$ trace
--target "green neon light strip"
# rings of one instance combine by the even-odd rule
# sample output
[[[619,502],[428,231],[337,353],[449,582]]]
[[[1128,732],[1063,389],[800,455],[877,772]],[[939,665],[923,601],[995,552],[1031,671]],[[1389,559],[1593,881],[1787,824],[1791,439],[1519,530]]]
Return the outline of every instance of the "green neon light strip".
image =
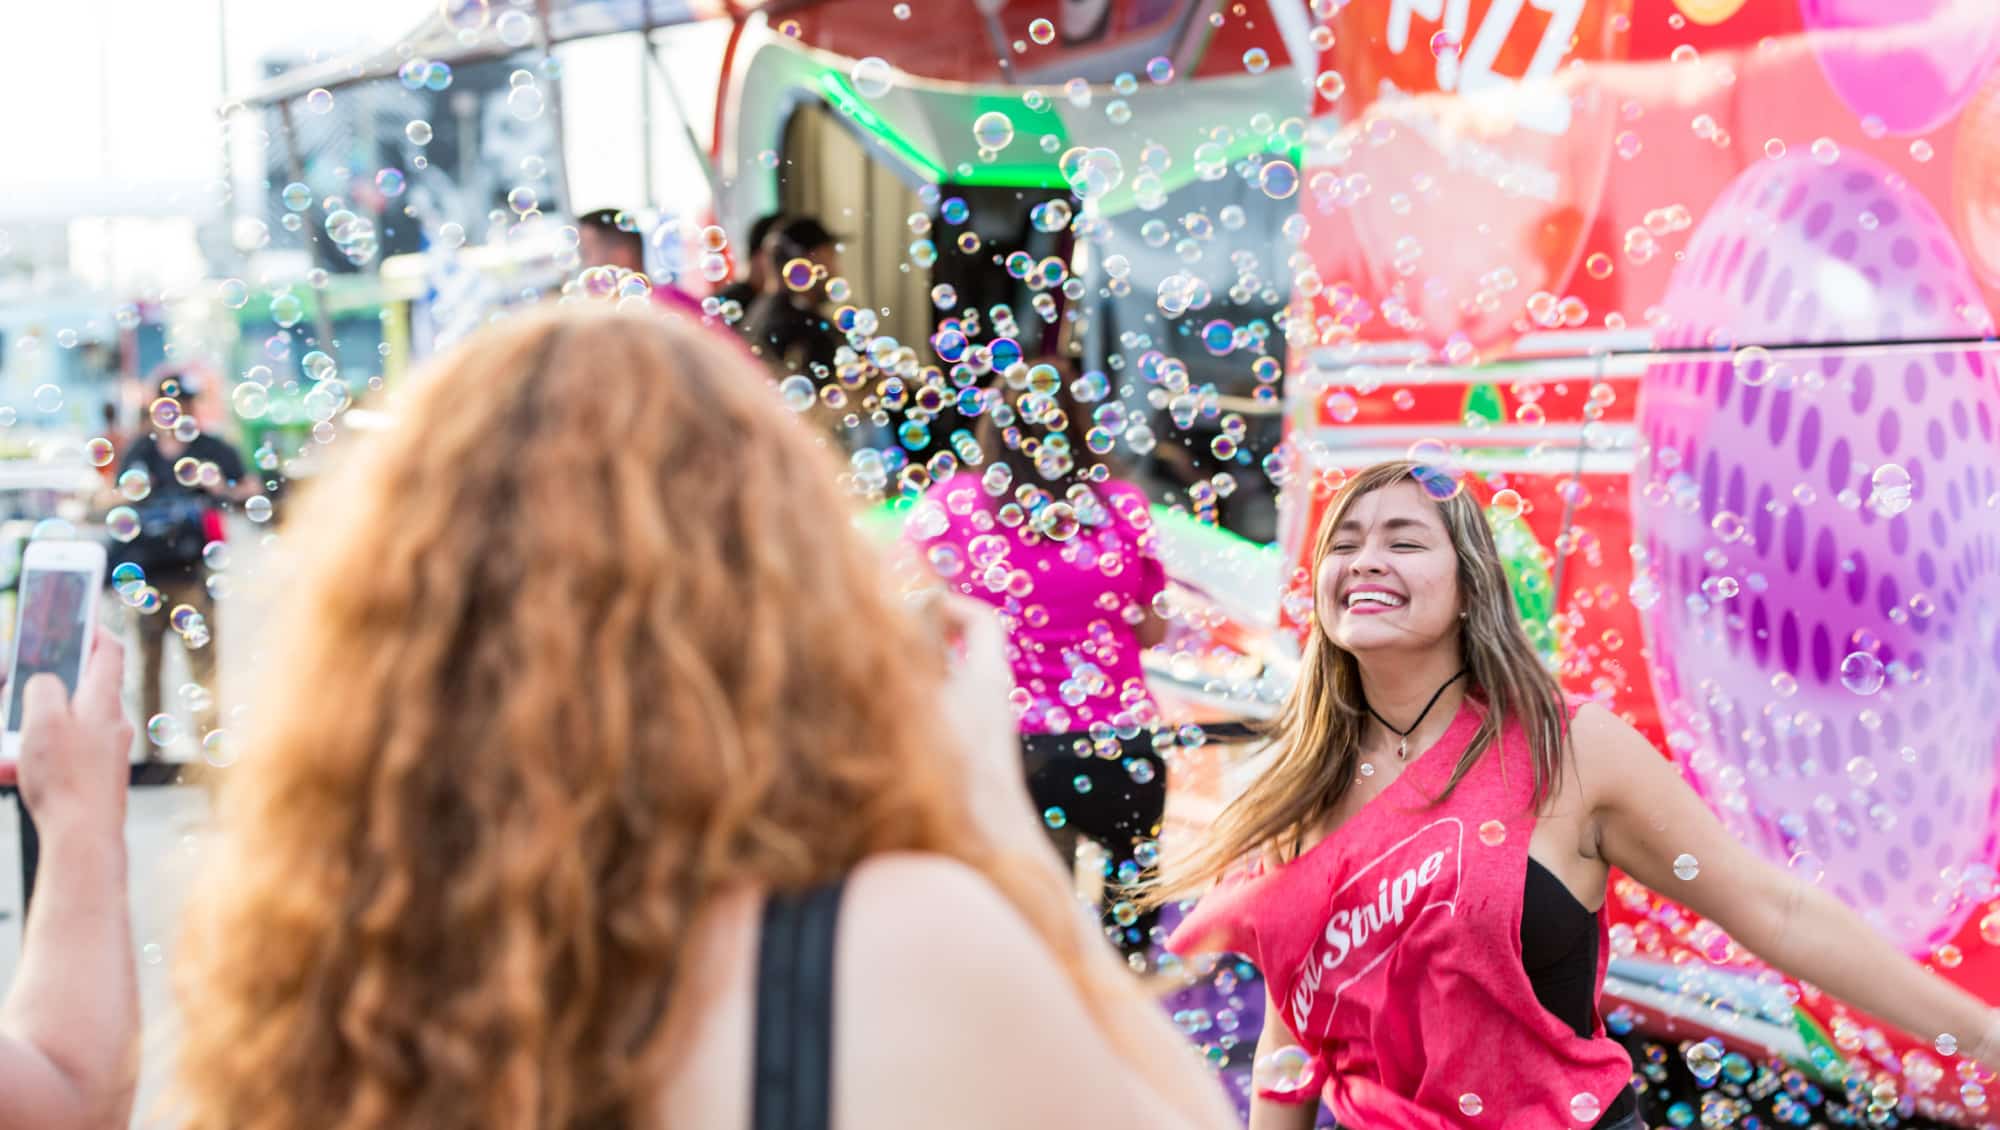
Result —
[[[830,103],[886,149],[933,182],[983,186],[1034,188],[1061,188],[1067,186],[1053,157],[971,163],[969,173],[946,169],[938,158],[926,152],[871,108],[839,72],[829,70],[819,75],[818,84]],[[1057,152],[1067,148],[1067,134],[1059,114],[1031,111],[1012,97],[978,99],[972,107],[973,119],[990,110],[998,110],[1019,122],[1021,112],[1049,118],[1053,128],[1039,128],[1043,123],[1035,122],[1034,135],[1054,134],[1063,142]],[[1009,149],[1039,145],[1021,137]]]
[[[972,108],[973,118],[995,109],[1014,119],[1021,134],[1035,133],[1036,142],[1022,135],[1008,148],[1011,152],[1026,147],[1031,153],[1041,135],[1052,134],[1060,138],[1057,155],[966,164],[970,171],[947,168],[872,109],[837,70],[822,71],[817,82],[830,103],[885,148],[932,181],[977,186],[1055,189],[1068,187],[1058,165],[1058,155],[1071,145],[1060,113],[1031,111],[1012,97],[978,99]],[[1274,145],[1270,137],[1245,134],[1235,139],[1224,151],[1230,166],[1250,155],[1269,152],[1299,165],[1303,147]],[[1097,208],[1103,215],[1116,215],[1136,208],[1130,169],[1124,182],[1101,200]],[[1198,179],[1190,158],[1175,165],[1160,177],[1162,192],[1170,194]],[[1023,112],[1052,119],[1053,129],[1020,128]]]
[[[831,70],[820,73],[818,84],[834,108],[846,115],[892,153],[911,167],[934,182],[944,179],[944,169],[891,127],[858,95],[841,75]]]
[[[1217,560],[1227,560],[1230,554],[1276,555],[1279,549],[1243,538],[1225,529],[1206,525],[1186,513],[1156,504],[1149,507],[1155,526],[1177,543],[1190,546],[1201,555],[1214,555]],[[886,543],[900,539],[908,514],[914,503],[908,499],[896,498],[866,509],[856,516],[857,527],[871,540]]]
[[[1838,1085],[1844,1081],[1848,1068],[1845,1055],[1840,1051],[1824,1028],[1803,1008],[1794,1006],[1794,1024],[1806,1047],[1807,1053],[1805,1061],[1796,1065],[1813,1075],[1824,1085]]]
[[[1018,95],[978,96],[969,110],[973,122],[990,111],[1006,115],[1016,126],[1016,139],[991,161],[970,161],[949,171],[952,183],[964,185],[1033,188],[1066,188],[1057,164],[1057,156],[1072,146],[1065,121],[1058,109],[1055,97],[1049,97],[1041,110],[1030,109]],[[1046,135],[1058,138],[1056,155],[1045,154],[1038,148]]]

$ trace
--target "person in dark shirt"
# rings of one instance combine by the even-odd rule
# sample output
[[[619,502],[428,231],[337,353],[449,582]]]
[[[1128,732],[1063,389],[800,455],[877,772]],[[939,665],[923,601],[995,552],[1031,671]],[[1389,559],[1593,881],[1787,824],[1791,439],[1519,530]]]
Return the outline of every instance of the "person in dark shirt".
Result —
[[[781,213],[773,212],[757,219],[751,226],[743,246],[747,269],[745,277],[718,290],[717,297],[724,302],[735,302],[746,315],[758,297],[770,290],[775,284],[776,269],[772,262],[771,234],[785,218]]]
[[[173,367],[156,374],[152,382],[154,395],[145,417],[153,425],[129,445],[120,464],[120,475],[135,469],[146,472],[150,491],[135,505],[140,514],[140,536],[114,548],[113,557],[137,561],[146,571],[146,582],[160,594],[159,606],[136,616],[136,629],[142,655],[141,716],[149,720],[162,712],[161,680],[166,636],[170,630],[182,631],[192,680],[210,691],[197,713],[197,740],[215,728],[215,677],[218,645],[215,603],[205,582],[204,549],[223,537],[222,508],[263,493],[259,477],[249,474],[241,454],[224,439],[201,429],[194,412],[202,379],[191,370]],[[200,616],[206,637],[174,623],[175,611],[185,605]]]
[[[770,286],[754,303],[744,319],[745,336],[753,351],[782,376],[796,373],[809,376],[817,387],[831,380],[841,337],[825,314],[826,283],[841,273],[836,237],[812,217],[796,217],[782,224],[770,238],[770,257],[777,273]],[[801,278],[786,277],[797,270]]]

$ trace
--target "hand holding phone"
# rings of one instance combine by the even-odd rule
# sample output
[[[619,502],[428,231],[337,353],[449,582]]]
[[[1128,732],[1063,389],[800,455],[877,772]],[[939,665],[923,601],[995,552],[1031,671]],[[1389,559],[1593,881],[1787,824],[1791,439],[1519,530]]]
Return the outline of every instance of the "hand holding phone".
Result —
[[[76,691],[67,695],[58,676],[46,672],[29,676],[22,697],[24,705],[17,763],[0,762],[0,770],[16,776],[23,800],[41,823],[75,817],[107,834],[117,836],[123,824],[129,781],[129,753],[135,732],[123,708],[124,648],[114,636],[96,628]]]

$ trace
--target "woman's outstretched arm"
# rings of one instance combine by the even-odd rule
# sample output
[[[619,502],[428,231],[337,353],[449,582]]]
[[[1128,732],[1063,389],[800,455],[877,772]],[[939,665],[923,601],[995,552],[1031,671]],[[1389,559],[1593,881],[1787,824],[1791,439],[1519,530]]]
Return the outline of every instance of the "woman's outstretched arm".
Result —
[[[1708,918],[1766,963],[1929,1042],[1946,1033],[1954,1037],[1960,1054],[1994,1067],[2000,1060],[2000,1013],[1911,960],[1837,897],[1768,862],[1737,841],[1681,776],[1637,731],[1599,706],[1585,706],[1577,715],[1571,734],[1577,769],[1593,811],[1598,845],[1604,860],[1648,888]],[[1675,860],[1690,855],[1698,866],[1692,879],[1677,876]]]

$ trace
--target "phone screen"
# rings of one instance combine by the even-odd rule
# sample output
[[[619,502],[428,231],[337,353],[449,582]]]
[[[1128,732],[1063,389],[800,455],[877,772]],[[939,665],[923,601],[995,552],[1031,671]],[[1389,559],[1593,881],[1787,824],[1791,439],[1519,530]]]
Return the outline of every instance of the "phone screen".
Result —
[[[68,693],[74,695],[86,644],[85,631],[92,591],[91,574],[82,571],[37,569],[25,572],[20,587],[21,613],[15,651],[14,673],[8,688],[7,733],[17,734],[21,723],[24,686],[35,674],[55,673],[63,682]]]

